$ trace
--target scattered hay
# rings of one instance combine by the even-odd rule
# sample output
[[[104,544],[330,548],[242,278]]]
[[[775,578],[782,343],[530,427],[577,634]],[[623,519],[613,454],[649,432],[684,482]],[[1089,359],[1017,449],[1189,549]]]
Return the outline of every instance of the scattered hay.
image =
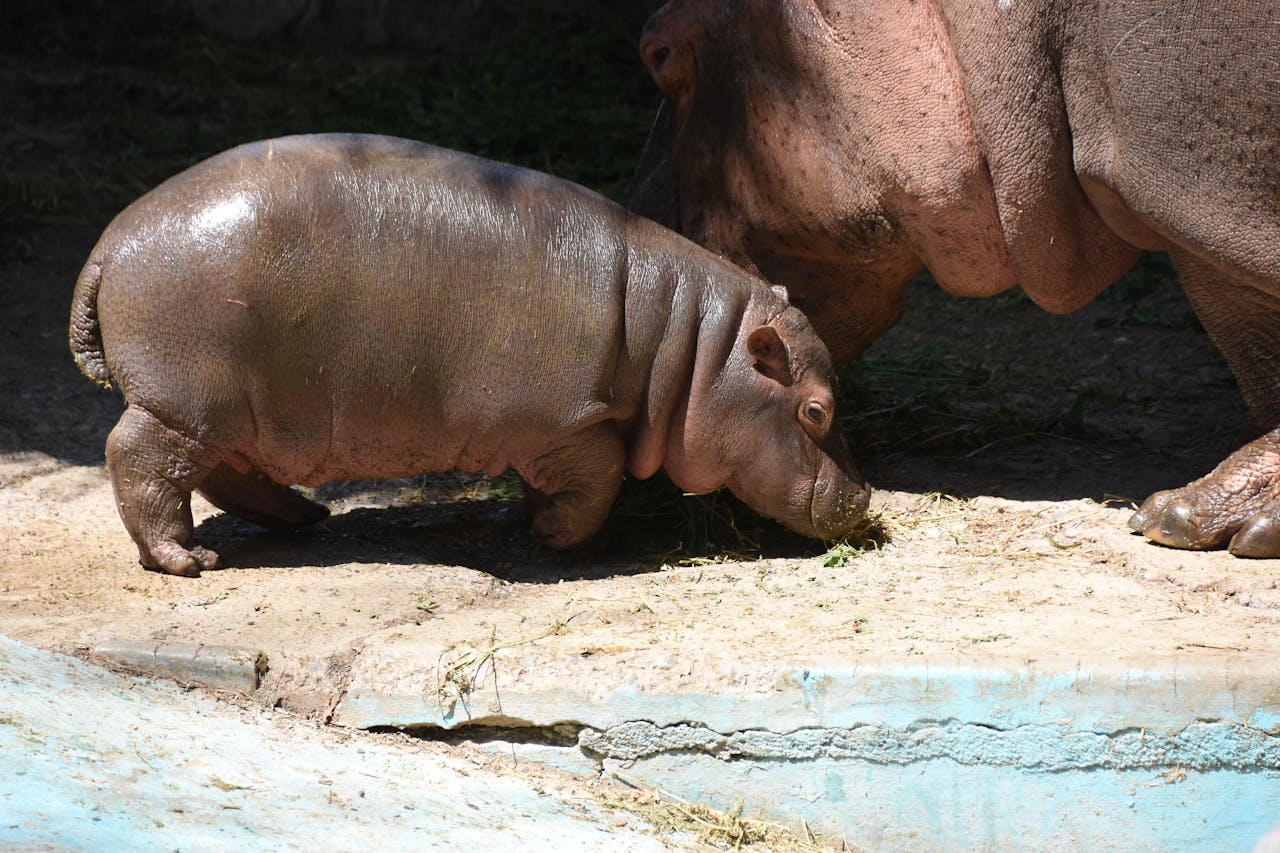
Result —
[[[606,794],[594,800],[600,805],[629,812],[642,818],[661,832],[684,832],[693,834],[699,842],[722,849],[778,851],[782,853],[822,853],[857,850],[842,839],[820,840],[802,819],[798,824],[798,831],[777,823],[744,816],[741,801],[727,811],[719,811],[703,804],[693,803],[616,771],[610,771],[609,775],[628,789],[612,796]]]

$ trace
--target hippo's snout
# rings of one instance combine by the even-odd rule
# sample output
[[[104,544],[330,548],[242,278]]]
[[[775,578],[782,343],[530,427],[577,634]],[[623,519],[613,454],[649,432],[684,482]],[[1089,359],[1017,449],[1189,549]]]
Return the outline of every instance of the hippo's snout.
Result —
[[[824,466],[815,479],[810,509],[810,514],[815,536],[828,541],[838,540],[849,533],[865,518],[869,504],[871,492],[869,485],[832,463]]]

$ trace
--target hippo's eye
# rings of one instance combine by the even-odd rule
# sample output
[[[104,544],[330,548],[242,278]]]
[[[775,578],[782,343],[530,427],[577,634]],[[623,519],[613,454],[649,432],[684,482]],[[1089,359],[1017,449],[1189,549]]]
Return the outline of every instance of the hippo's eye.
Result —
[[[802,416],[816,426],[820,426],[824,424],[826,417],[826,410],[821,404],[815,401],[809,401],[802,406]]]

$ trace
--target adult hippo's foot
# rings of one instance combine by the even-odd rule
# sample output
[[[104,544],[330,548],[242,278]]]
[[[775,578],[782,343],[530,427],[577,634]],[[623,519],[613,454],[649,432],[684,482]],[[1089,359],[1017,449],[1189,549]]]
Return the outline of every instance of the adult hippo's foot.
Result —
[[[1129,520],[1129,527],[1156,542],[1170,547],[1201,550],[1216,548],[1226,544],[1232,554],[1244,557],[1280,557],[1280,429],[1265,435],[1232,454],[1208,475],[1182,488],[1154,493]]]
[[[1130,527],[1162,545],[1189,549],[1210,549],[1226,545],[1233,554],[1245,557],[1280,557],[1280,428],[1273,429],[1229,456],[1208,475],[1182,488],[1153,494],[1130,520]],[[1255,423],[1272,426],[1280,422],[1280,379],[1274,367],[1280,360],[1280,280],[1261,284],[1246,270],[1214,264],[1190,252],[1171,247],[1170,253],[1195,312],[1231,367]]]

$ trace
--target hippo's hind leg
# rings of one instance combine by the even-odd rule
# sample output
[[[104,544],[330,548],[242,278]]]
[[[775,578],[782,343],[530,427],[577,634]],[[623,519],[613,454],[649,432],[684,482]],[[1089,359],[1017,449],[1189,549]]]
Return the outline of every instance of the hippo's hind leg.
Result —
[[[244,460],[241,464],[234,465],[224,460],[218,464],[197,488],[215,506],[244,520],[270,528],[283,528],[303,526],[318,522],[329,516],[328,508],[303,496],[290,487],[279,484]]]
[[[1191,255],[1171,253],[1196,313],[1232,369],[1256,423],[1269,431],[1229,456],[1209,474],[1181,488],[1156,493],[1147,499],[1130,521],[1130,527],[1159,543],[1178,548],[1207,549],[1227,545],[1236,556],[1280,557],[1280,426],[1280,282],[1265,288],[1233,272],[1220,270]]]
[[[576,434],[562,446],[542,455],[520,472],[526,488],[526,503],[532,518],[532,529],[535,536],[549,546],[562,549],[581,543],[602,528],[621,486],[625,457],[624,445],[615,427],[608,423],[594,425]]]
[[[148,411],[135,405],[129,405],[109,435],[106,446],[106,457],[119,513],[129,533],[137,545],[143,566],[177,575],[196,576],[201,570],[213,568],[217,562],[217,554],[198,546],[189,546],[193,531],[190,492],[209,472],[213,454],[196,441],[167,426]]]

